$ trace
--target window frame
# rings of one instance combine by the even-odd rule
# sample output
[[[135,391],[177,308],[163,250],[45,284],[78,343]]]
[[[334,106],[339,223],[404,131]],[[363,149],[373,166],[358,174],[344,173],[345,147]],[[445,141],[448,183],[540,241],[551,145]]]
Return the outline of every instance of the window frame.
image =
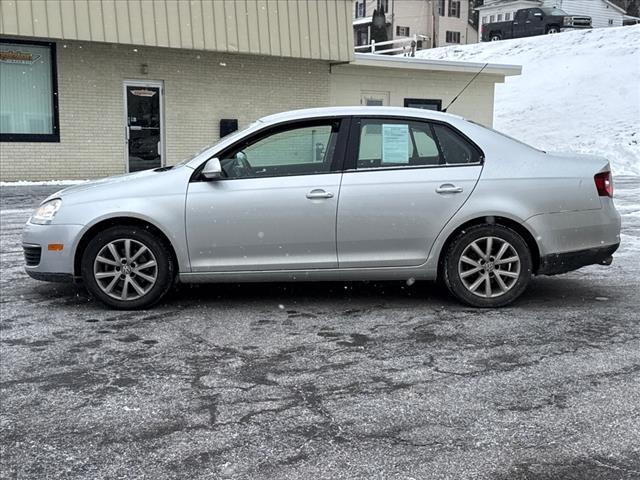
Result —
[[[356,29],[356,42],[357,46],[369,45],[369,35],[367,30],[363,29]],[[364,38],[364,40],[362,43],[362,38]]]
[[[58,91],[57,66],[57,57],[56,42],[47,42],[32,40],[5,38],[0,38],[0,44],[19,44],[49,47],[51,60],[50,65],[51,70],[52,106],[52,126],[53,132],[45,134],[21,133],[4,133],[0,131],[0,142],[46,143],[60,143],[60,137],[59,112],[58,99],[59,95]]]
[[[482,166],[484,164],[485,156],[483,150],[471,139],[465,134],[449,123],[440,120],[417,117],[385,116],[386,115],[360,115],[351,118],[347,147],[342,171],[346,173],[371,172],[381,171],[398,170],[430,169],[435,168],[452,168]],[[432,131],[435,124],[440,125],[450,129],[464,139],[478,153],[479,161],[472,163],[467,163],[449,164],[445,163],[434,165],[414,165],[364,168],[358,169],[357,164],[359,150],[361,129],[361,122],[364,120],[379,120],[414,122],[420,122],[428,124]],[[440,154],[444,158],[438,137],[434,132],[434,138]]]
[[[410,27],[406,26],[396,26],[396,36],[409,37],[410,37]],[[401,30],[406,31],[406,35],[400,33],[400,29],[403,29]]]
[[[442,99],[436,99],[414,98],[404,98],[403,105],[406,108],[421,108],[419,107],[409,107],[409,103],[425,105],[437,105],[437,110],[429,109],[423,109],[425,110],[438,111],[442,111]]]
[[[448,9],[448,17],[455,18],[460,18],[461,12],[461,4],[460,0],[449,0]]]
[[[351,118],[343,116],[328,116],[322,117],[292,120],[283,122],[273,125],[268,125],[261,129],[246,136],[207,158],[191,175],[190,182],[198,182],[205,181],[209,182],[255,180],[270,178],[283,178],[316,175],[324,175],[338,173],[342,171],[344,167],[348,137],[350,129]],[[231,178],[221,177],[213,181],[202,178],[202,171],[207,162],[213,158],[221,159],[237,149],[246,147],[270,136],[290,130],[328,124],[338,121],[335,146],[328,171],[304,173],[289,175],[267,175],[247,177]]]
[[[455,45],[461,44],[461,32],[457,31],[446,31],[445,34],[445,42],[448,43],[453,44],[457,44]]]

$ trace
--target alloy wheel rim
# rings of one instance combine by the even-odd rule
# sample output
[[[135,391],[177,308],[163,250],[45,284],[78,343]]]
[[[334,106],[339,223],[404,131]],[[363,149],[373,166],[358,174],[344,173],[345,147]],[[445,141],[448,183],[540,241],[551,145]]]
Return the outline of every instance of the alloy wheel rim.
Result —
[[[158,269],[156,258],[150,249],[139,241],[131,239],[117,239],[106,244],[99,252],[94,261],[94,277],[99,288],[106,294],[115,299],[123,301],[129,301],[141,298],[151,290],[157,281]]]
[[[520,276],[521,264],[520,258],[514,247],[508,242],[501,238],[490,236],[476,239],[465,248],[458,263],[458,274],[465,288],[474,295],[484,298],[494,298],[504,295],[515,286]]]

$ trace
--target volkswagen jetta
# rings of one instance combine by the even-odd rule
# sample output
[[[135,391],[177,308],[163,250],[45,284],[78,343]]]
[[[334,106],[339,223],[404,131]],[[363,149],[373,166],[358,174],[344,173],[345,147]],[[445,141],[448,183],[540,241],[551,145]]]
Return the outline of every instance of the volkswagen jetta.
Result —
[[[457,299],[476,307],[501,307],[520,297],[533,275],[564,273],[591,264],[609,264],[620,241],[620,217],[614,206],[610,165],[604,157],[549,154],[457,116],[424,110],[386,107],[338,107],[294,111],[265,117],[178,165],[109,178],[67,188],[47,198],[29,220],[22,235],[27,274],[38,280],[82,282],[93,296],[117,309],[145,308],[159,301],[175,282],[220,282],[441,279]]]

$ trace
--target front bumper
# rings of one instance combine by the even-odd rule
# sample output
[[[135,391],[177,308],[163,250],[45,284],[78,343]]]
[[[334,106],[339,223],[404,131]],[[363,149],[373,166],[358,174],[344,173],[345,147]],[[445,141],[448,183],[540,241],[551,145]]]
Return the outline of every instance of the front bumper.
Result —
[[[569,272],[585,266],[598,264],[601,265],[610,265],[612,261],[612,255],[619,247],[619,243],[613,245],[576,251],[546,255],[540,258],[540,265],[537,272],[538,275],[555,275]]]
[[[38,263],[34,264],[33,257],[29,258],[29,264],[25,266],[26,272],[33,278],[46,281],[72,281],[74,273],[74,256],[83,226],[79,225],[58,225],[54,224],[42,225],[27,223],[24,228],[22,240],[25,251],[40,247],[40,257]],[[63,244],[63,250],[48,250],[48,244]]]

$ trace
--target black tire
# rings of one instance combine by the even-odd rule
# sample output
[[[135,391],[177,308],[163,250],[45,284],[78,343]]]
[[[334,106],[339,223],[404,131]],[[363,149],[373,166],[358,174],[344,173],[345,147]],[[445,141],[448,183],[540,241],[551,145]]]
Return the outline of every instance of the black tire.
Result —
[[[498,41],[502,40],[502,36],[498,33],[492,33],[490,36],[490,41]]]
[[[518,298],[526,289],[530,281],[532,273],[532,262],[530,249],[524,239],[516,231],[501,225],[489,225],[485,224],[471,227],[463,231],[455,237],[448,247],[444,260],[443,271],[444,281],[448,289],[457,299],[470,306],[484,308],[493,308],[508,305]],[[477,240],[479,245],[484,241],[487,246],[487,237],[492,237],[496,245],[501,242],[508,243],[515,253],[511,258],[518,257],[519,264],[516,271],[502,270],[502,268],[511,268],[514,264],[495,266],[491,260],[491,265],[487,264],[471,280],[477,279],[486,274],[485,280],[480,285],[486,286],[486,279],[489,279],[490,286],[488,292],[494,294],[491,284],[496,291],[502,288],[497,284],[495,271],[502,272],[499,278],[502,282],[502,275],[509,274],[509,288],[498,296],[493,297],[481,296],[471,291],[473,285],[467,286],[460,275],[468,272],[460,272],[461,265],[466,264],[461,258],[463,254]],[[470,266],[469,269],[474,270],[479,267]],[[484,262],[489,260],[480,260]]]
[[[91,239],[83,253],[81,261],[81,274],[85,286],[91,295],[112,308],[122,310],[133,310],[147,308],[157,303],[170,289],[175,279],[175,269],[173,257],[167,245],[146,228],[134,226],[115,226],[101,232]],[[137,246],[142,245],[148,249],[140,258],[154,261],[155,265],[145,272],[149,276],[155,275],[155,282],[149,282],[139,277],[136,284],[145,286],[149,289],[137,298],[123,300],[115,298],[107,293],[98,285],[98,281],[94,273],[94,267],[98,254],[111,243],[123,241],[128,239]],[[117,283],[113,294],[117,293],[118,284],[121,290],[131,290],[136,294],[135,290],[131,284],[124,288],[123,281],[114,279]],[[122,267],[112,267],[120,271],[124,270],[124,263]],[[137,272],[133,271],[129,274],[134,278]],[[120,277],[124,279],[124,275],[112,275]],[[113,255],[107,259],[113,261]],[[132,266],[139,266],[132,262]]]
[[[549,26],[546,33],[549,34],[555,34],[560,33],[560,28],[556,26]]]

